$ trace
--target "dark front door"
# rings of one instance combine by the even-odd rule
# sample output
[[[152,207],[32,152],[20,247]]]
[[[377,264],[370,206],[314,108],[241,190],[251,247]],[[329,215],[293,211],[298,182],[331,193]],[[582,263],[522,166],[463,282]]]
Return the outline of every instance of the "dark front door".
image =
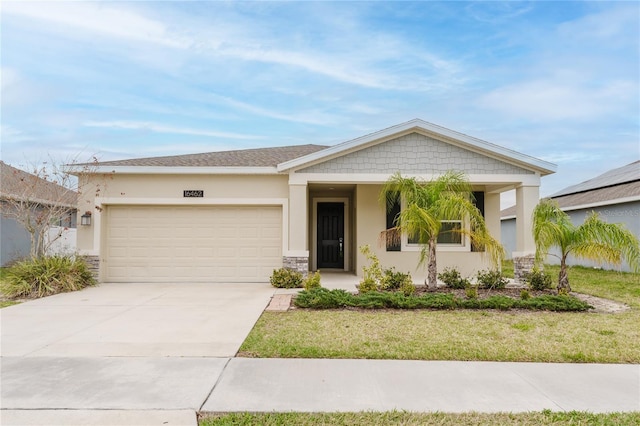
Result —
[[[327,202],[317,204],[317,268],[344,268],[344,203]]]

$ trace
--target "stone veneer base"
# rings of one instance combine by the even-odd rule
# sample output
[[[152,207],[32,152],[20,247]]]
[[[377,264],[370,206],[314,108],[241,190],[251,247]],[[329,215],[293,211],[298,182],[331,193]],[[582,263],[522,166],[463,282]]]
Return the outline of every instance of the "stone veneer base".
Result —
[[[305,278],[308,274],[309,268],[309,257],[283,256],[283,268],[293,270],[301,273]]]
[[[519,257],[513,257],[514,265],[514,274],[515,280],[519,283],[524,283],[525,281],[526,274],[532,271],[535,263],[535,257],[532,253],[532,255],[528,255]]]

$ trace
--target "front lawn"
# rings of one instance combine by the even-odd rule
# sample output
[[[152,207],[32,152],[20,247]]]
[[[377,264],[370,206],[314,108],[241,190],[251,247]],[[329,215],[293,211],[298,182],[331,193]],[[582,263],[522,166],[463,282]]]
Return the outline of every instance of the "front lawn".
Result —
[[[262,425],[266,426],[285,425],[302,425],[306,426],[321,425],[369,426],[378,425],[430,425],[447,426],[510,425],[527,426],[550,425],[593,425],[610,426],[640,424],[640,413],[619,413],[597,414],[581,412],[553,412],[545,410],[541,412],[517,413],[462,413],[458,414],[450,413],[427,413],[391,412],[375,413],[371,412],[353,413],[234,413],[214,415],[206,414],[199,422],[199,426],[230,425]]]
[[[545,362],[636,363],[640,363],[640,275],[571,267],[569,274],[574,291],[605,297],[632,305],[633,309],[622,314],[476,311],[384,310],[369,312],[346,310],[295,310],[287,312],[265,312],[242,345],[239,355],[261,357],[405,359],[432,360],[473,360]],[[549,267],[551,273],[556,274],[557,268]]]

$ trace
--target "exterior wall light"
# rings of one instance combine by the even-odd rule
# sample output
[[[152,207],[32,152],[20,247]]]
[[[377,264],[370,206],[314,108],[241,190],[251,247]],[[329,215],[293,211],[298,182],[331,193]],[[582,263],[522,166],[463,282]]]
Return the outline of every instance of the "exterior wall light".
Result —
[[[90,226],[91,224],[91,217],[92,215],[90,211],[86,211],[81,217],[81,225],[84,226]]]

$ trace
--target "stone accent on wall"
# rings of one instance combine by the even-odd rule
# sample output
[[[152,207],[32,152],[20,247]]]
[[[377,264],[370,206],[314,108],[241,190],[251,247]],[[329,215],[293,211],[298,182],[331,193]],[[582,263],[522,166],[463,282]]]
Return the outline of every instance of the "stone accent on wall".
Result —
[[[92,273],[94,279],[99,280],[99,273],[100,263],[99,256],[87,255],[82,256],[82,257],[87,264],[89,269]]]
[[[531,255],[521,256],[513,258],[514,264],[514,274],[515,280],[519,283],[524,283],[526,274],[532,271],[535,263],[535,257],[532,253]]]
[[[303,257],[289,256],[283,256],[283,268],[293,270],[301,273],[305,278],[308,274],[309,268],[309,258],[304,256]]]
[[[430,173],[439,174],[451,170],[461,171],[470,174],[533,174],[533,172],[511,164],[417,133],[413,133],[385,142],[299,170],[298,173],[394,173],[398,171],[405,173]]]

